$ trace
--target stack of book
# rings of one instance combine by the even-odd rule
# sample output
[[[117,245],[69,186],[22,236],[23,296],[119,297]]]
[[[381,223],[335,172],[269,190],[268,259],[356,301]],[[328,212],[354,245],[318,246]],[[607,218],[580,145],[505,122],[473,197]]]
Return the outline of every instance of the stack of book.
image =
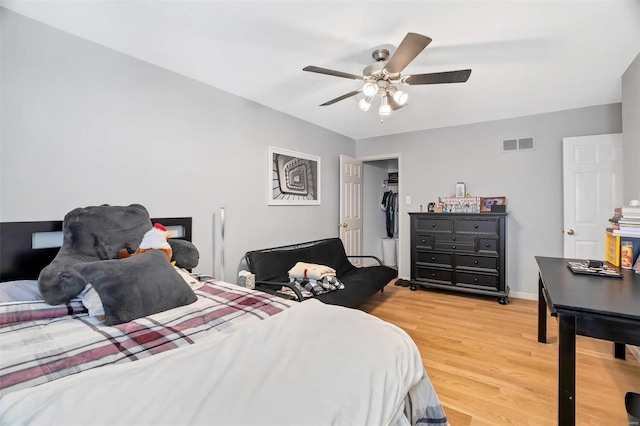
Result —
[[[622,207],[615,207],[613,216],[609,219],[609,227],[607,227],[605,231],[613,233],[614,230],[618,230],[619,228],[619,221],[622,217]]]
[[[612,230],[614,234],[630,236],[634,236],[640,237],[640,207],[621,207],[621,217],[617,221],[618,227]],[[615,212],[613,219],[615,218]]]

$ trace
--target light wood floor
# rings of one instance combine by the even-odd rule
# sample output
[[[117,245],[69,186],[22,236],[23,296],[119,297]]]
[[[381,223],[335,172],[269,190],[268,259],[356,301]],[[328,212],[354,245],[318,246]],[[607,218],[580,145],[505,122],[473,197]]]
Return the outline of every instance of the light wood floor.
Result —
[[[479,425],[553,425],[557,423],[557,320],[551,316],[548,320],[548,344],[537,343],[537,301],[514,299],[507,306],[498,304],[496,298],[485,298],[420,289],[416,291],[388,284],[383,293],[378,293],[362,304],[359,308],[404,329],[415,341],[421,353],[424,364],[452,426]],[[628,426],[623,397],[627,391],[640,392],[640,364],[627,350],[627,361],[618,360],[613,357],[613,344],[605,341],[578,336],[576,362],[576,416],[578,425]]]

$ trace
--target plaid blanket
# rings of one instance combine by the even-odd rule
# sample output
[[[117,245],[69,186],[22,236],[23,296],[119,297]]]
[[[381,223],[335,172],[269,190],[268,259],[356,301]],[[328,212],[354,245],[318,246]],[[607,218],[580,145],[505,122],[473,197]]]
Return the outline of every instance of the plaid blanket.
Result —
[[[206,285],[195,291],[199,299],[192,304],[153,315],[115,326],[106,326],[95,317],[90,317],[79,300],[73,300],[65,305],[52,306],[42,302],[26,302],[0,305],[0,397],[16,390],[31,387],[66,376],[104,365],[122,363],[139,360],[164,351],[189,345],[213,333],[230,333],[247,321],[260,320],[278,313],[289,307],[282,299],[268,294],[221,284],[209,277],[202,279]]]
[[[305,290],[311,295],[318,295],[336,290],[344,289],[344,284],[338,280],[335,276],[324,276],[323,278],[318,280],[314,279],[291,277],[290,279],[290,283],[297,287],[305,297],[308,297],[303,290]]]

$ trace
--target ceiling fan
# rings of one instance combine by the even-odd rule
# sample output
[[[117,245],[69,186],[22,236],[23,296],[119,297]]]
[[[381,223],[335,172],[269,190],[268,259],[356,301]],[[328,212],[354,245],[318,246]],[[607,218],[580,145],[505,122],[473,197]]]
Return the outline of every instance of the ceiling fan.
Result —
[[[443,72],[409,75],[403,76],[401,73],[411,61],[415,59],[427,46],[432,40],[428,37],[415,33],[408,33],[395,51],[393,55],[389,56],[389,49],[378,49],[372,52],[372,56],[376,62],[366,67],[361,75],[347,73],[314,66],[307,66],[302,70],[345,78],[365,81],[362,89],[352,91],[322,104],[319,106],[327,106],[362,93],[365,97],[359,101],[359,106],[364,112],[369,109],[373,100],[377,95],[382,99],[379,111],[382,121],[382,116],[390,115],[392,111],[403,107],[407,104],[408,94],[398,89],[395,85],[416,85],[466,82],[471,74],[471,69]]]

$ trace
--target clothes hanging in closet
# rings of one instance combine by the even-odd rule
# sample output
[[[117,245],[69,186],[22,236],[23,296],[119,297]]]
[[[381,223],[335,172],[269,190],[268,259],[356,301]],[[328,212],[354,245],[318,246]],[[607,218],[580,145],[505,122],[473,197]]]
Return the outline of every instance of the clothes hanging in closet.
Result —
[[[391,238],[398,233],[398,194],[392,191],[384,192],[381,204],[381,210],[385,211],[386,222],[386,226],[387,236]]]

